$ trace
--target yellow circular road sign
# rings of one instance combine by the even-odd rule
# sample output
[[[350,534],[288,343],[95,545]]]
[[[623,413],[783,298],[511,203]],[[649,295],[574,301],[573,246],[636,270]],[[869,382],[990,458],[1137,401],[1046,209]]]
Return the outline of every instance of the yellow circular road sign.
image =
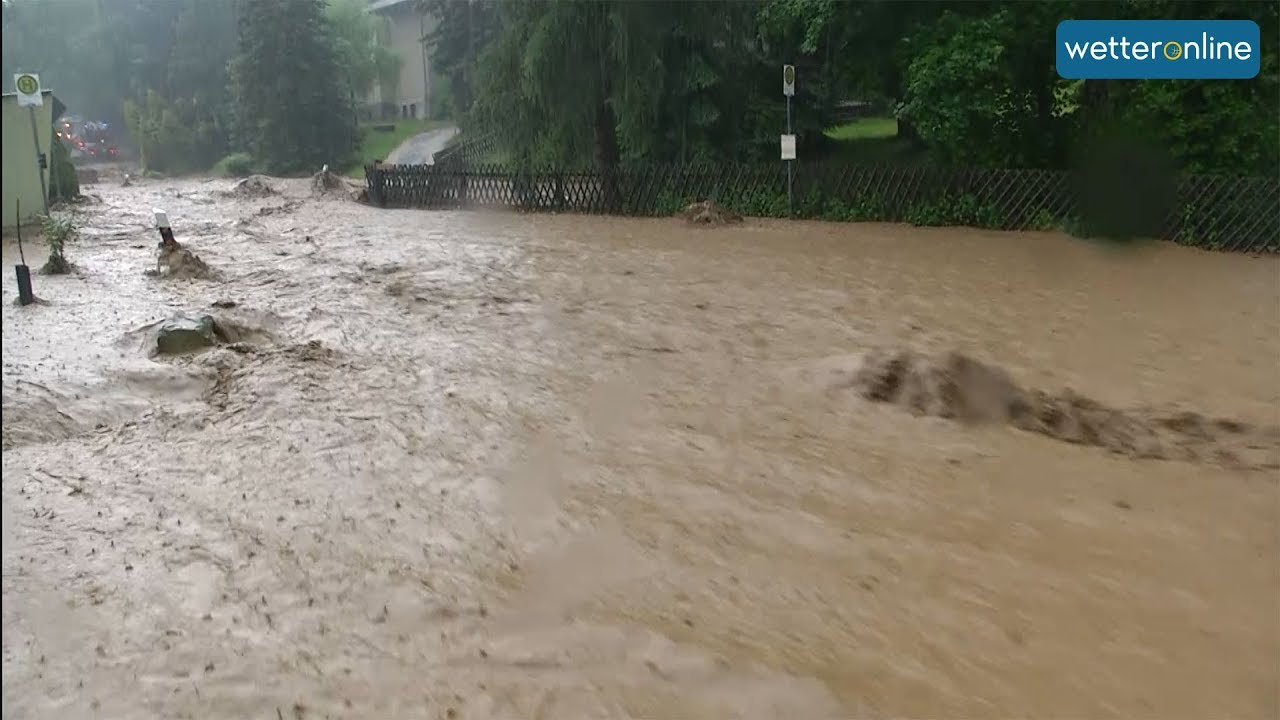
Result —
[[[28,74],[24,74],[17,77],[15,83],[17,91],[22,94],[27,95],[35,94],[39,89],[39,82],[35,76]]]

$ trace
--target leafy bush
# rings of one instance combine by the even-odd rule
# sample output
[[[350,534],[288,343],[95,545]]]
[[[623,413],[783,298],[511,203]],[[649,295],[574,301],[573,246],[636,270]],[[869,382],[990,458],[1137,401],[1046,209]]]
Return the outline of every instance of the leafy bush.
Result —
[[[51,201],[69,201],[81,194],[76,169],[70,158],[70,152],[61,140],[54,140],[51,155],[51,171],[49,192]]]
[[[1003,215],[995,206],[982,204],[978,198],[971,194],[944,196],[938,200],[909,207],[906,213],[906,221],[918,226],[964,226],[999,229],[1003,226]]]
[[[48,215],[41,218],[44,237],[49,246],[49,258],[39,272],[46,275],[61,274],[66,274],[72,271],[72,266],[65,256],[65,245],[78,237],[79,229],[72,216],[65,214],[63,215]]]
[[[253,173],[254,161],[248,153],[239,152],[228,155],[216,163],[213,169],[214,174],[229,177],[245,177]]]
[[[1057,229],[1063,224],[1047,209],[1042,208],[1035,214],[1030,223],[1030,229],[1040,231],[1047,231]]]
[[[217,112],[183,100],[171,102],[154,91],[148,91],[141,102],[125,101],[124,114],[131,134],[139,146],[141,164],[145,169],[173,174],[202,170],[210,166],[227,148],[227,135],[224,118]]]

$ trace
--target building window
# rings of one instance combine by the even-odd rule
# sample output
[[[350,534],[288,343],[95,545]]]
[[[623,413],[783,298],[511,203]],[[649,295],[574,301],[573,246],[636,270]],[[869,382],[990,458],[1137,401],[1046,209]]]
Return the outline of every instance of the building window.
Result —
[[[401,118],[405,120],[408,116],[408,109],[406,105],[402,105],[400,109],[401,111]]]
[[[416,107],[416,103],[412,103],[414,104],[410,104],[410,117],[417,119]]]

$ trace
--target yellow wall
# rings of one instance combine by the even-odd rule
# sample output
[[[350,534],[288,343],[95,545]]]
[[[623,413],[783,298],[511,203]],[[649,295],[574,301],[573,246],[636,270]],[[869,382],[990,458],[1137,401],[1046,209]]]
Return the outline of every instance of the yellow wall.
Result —
[[[14,227],[19,221],[15,208],[15,199],[20,203],[23,224],[34,221],[35,216],[44,213],[43,202],[37,168],[37,160],[28,108],[18,106],[16,94],[7,94],[3,96],[2,135],[0,150],[0,193],[4,228]],[[51,165],[52,116],[54,99],[51,90],[43,93],[43,106],[34,108],[40,147]],[[46,166],[45,181],[48,188],[49,170]]]

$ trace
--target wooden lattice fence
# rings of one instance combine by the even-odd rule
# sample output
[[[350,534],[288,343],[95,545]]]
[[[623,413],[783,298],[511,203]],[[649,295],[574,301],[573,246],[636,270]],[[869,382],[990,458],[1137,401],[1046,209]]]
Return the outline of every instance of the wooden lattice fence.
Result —
[[[789,211],[785,168],[782,164],[698,165],[657,165],[623,168],[610,172],[519,169],[497,165],[480,165],[454,160],[432,166],[370,166],[366,172],[370,199],[378,206],[445,209],[475,207],[511,208],[516,210],[619,214],[649,216],[671,214],[690,202],[709,198],[748,215],[856,221],[910,222],[919,225],[964,225],[1009,230],[1081,228],[1078,186],[1069,172],[1040,170],[958,170],[928,167],[909,168],[796,163]],[[1177,184],[1165,219],[1149,232],[1169,240],[1213,249],[1280,253],[1280,178],[1186,176]],[[475,143],[466,155],[484,152],[483,146]]]
[[[457,169],[475,165],[483,161],[493,150],[496,146],[496,137],[491,134],[482,134],[472,137],[466,137],[434,154],[432,159],[435,166]]]

